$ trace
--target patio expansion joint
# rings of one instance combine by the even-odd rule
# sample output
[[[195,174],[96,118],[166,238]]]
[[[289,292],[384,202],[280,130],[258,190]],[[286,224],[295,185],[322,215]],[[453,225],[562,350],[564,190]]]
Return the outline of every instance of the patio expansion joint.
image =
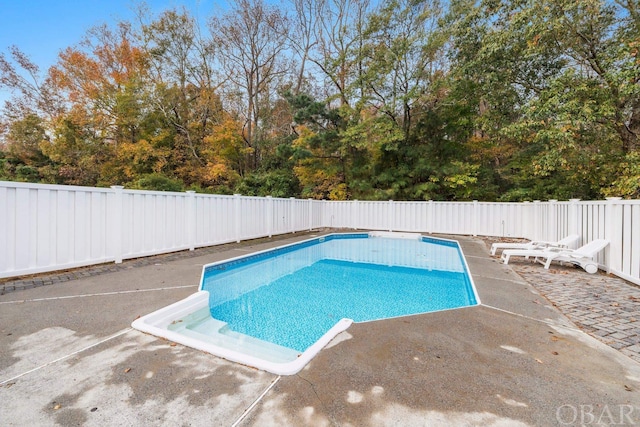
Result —
[[[105,292],[101,293],[85,294],[72,295],[57,297],[28,299],[8,301],[0,301],[0,305],[5,304],[12,304],[30,302],[34,302],[58,300],[99,296],[107,296],[146,292],[170,290],[180,289],[184,288],[197,287],[197,285],[182,285],[178,286],[172,287],[167,287],[148,289],[140,289],[125,291]]]
[[[237,427],[251,412],[261,401],[266,395],[277,383],[282,377],[280,375],[275,378],[267,388],[259,395],[257,399],[252,402],[252,403],[230,427]]]
[[[561,326],[562,328],[576,331],[588,335],[571,321],[570,324],[560,324],[546,320],[538,319],[528,316],[524,315],[500,308],[485,304],[480,305],[490,309],[502,312],[518,317],[555,327]]]
[[[510,282],[519,285],[525,285],[530,286],[530,284],[524,280],[519,280],[515,278],[507,277],[488,276],[471,272],[472,276],[475,277],[486,279],[495,280],[505,282]]]
[[[478,255],[476,255],[464,254],[465,258],[471,258],[475,259],[482,260],[486,261],[486,256]]]
[[[22,373],[14,376],[8,379],[0,381],[0,387],[24,376],[40,370],[81,353],[125,334],[133,330],[132,328],[127,328],[108,337],[88,346],[63,356]]]

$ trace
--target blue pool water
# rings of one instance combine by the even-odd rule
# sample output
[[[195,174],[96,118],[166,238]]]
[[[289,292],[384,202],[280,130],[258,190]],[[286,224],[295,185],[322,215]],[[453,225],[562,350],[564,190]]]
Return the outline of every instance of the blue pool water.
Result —
[[[204,268],[202,289],[209,291],[211,317],[226,322],[231,330],[302,352],[310,346],[342,318],[348,318],[361,322],[468,306],[478,304],[457,243],[426,238],[410,239],[370,238],[365,234],[335,235],[257,255]]]

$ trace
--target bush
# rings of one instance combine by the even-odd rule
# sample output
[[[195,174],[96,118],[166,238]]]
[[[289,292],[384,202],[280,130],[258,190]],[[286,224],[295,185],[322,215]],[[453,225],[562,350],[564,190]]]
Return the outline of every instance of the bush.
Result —
[[[132,188],[138,189],[160,191],[167,191],[180,192],[184,191],[184,184],[180,180],[172,179],[160,174],[148,174],[141,178],[132,185]]]

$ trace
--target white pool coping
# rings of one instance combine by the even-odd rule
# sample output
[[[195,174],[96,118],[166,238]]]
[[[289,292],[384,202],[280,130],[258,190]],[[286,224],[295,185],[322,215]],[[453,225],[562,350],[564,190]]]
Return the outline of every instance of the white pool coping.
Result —
[[[132,324],[133,328],[219,357],[279,375],[294,375],[304,368],[328,343],[340,333],[349,328],[354,320],[342,318],[319,339],[302,353],[254,338],[233,332],[229,335],[220,332],[226,323],[210,318],[213,324],[206,333],[199,332],[192,328],[182,328],[182,331],[169,329],[181,329],[175,326],[188,316],[204,309],[208,309],[209,301],[209,292],[200,290],[186,298],[135,320]],[[420,239],[424,235],[417,233],[369,232],[369,237],[384,237],[414,239]],[[463,253],[457,241],[439,238],[432,239],[455,242],[461,255],[477,305],[480,301]],[[313,238],[305,241],[253,253],[203,266],[201,288],[204,278],[204,271],[207,266],[213,265],[298,244],[317,239]]]

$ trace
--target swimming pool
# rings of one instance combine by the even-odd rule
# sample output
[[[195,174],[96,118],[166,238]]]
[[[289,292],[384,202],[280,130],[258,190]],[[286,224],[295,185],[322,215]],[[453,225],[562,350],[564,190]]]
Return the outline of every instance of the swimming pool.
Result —
[[[254,254],[203,266],[199,292],[184,300],[136,320],[133,327],[228,359],[279,374],[295,374],[335,336],[349,327],[353,321],[362,322],[477,305],[479,301],[458,242],[427,237],[412,233],[371,233],[332,234]]]

